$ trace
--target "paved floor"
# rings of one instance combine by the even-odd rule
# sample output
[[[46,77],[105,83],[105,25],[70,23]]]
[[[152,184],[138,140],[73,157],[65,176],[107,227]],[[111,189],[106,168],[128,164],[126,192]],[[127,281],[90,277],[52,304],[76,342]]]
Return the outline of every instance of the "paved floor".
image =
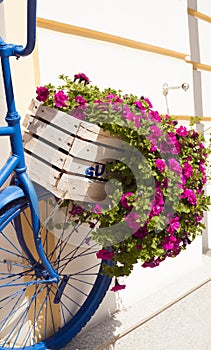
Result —
[[[114,344],[113,349],[118,350],[190,350],[211,350],[211,282],[206,284],[158,315],[136,329],[124,336]]]
[[[156,294],[149,305],[149,301],[120,312],[105,320],[104,322],[84,331],[75,338],[64,350],[211,350],[211,258],[208,258],[204,271],[200,267],[198,271],[193,271],[192,279],[192,286],[181,293],[173,295],[175,289],[174,285],[170,286],[167,290],[162,292],[162,301]],[[181,288],[183,283],[181,280]],[[168,300],[168,296],[172,297]]]

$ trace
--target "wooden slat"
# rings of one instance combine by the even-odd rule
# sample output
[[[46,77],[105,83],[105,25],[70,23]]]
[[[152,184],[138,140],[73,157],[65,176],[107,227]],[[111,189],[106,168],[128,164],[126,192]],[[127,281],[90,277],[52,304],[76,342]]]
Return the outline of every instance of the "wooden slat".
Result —
[[[38,27],[63,33],[68,34],[79,36],[111,43],[128,47],[135,49],[151,52],[175,58],[184,60],[187,54],[167,49],[153,45],[148,44],[130,39],[118,36],[89,29],[60,22],[37,17],[37,25]]]
[[[25,133],[23,136],[24,150],[30,152],[32,157],[35,155],[42,159],[43,159],[44,162],[47,162],[53,165],[62,170],[67,157],[67,155],[58,150],[57,150],[53,148],[48,144],[38,139],[34,138],[32,134]]]
[[[50,167],[46,164],[32,156],[26,153],[25,153],[27,168],[28,166],[28,171],[31,179],[46,188],[50,191],[54,193],[55,193],[57,184],[58,181],[60,176],[60,172]]]
[[[121,140],[116,137],[111,137],[109,132],[108,131],[104,131],[98,126],[94,124],[88,123],[86,123],[82,122],[77,132],[77,136],[85,140],[95,142],[99,144],[106,145],[107,145],[121,149],[125,143],[125,142]]]
[[[75,135],[81,122],[81,121],[75,118],[68,114],[63,112],[56,109],[50,108],[48,106],[44,106],[37,101],[33,99],[29,108],[30,112],[30,114],[34,116],[39,117],[48,122],[53,126],[60,129],[65,131],[67,134],[67,131],[72,134]],[[25,123],[22,124],[25,126]]]
[[[65,151],[69,151],[70,148],[72,143],[73,143],[74,137],[66,133],[65,131],[59,130],[54,127],[50,124],[46,124],[46,123],[33,117],[34,116],[27,116],[27,122],[25,118],[24,125],[25,129],[26,128],[27,132],[29,132],[32,134],[36,135],[49,142],[56,146],[57,148],[61,148],[65,150]],[[25,140],[26,144],[27,140]]]
[[[91,162],[100,162],[107,159],[110,160],[110,159],[119,160],[123,155],[123,150],[119,150],[115,148],[112,148],[100,145],[75,138],[70,151],[70,155],[72,155],[75,157],[90,161]]]
[[[103,170],[103,165],[101,164],[88,161],[72,157],[73,156],[68,155],[64,164],[63,169],[65,173],[77,174],[80,175],[84,176],[86,175],[92,177],[98,177],[99,181],[101,178],[105,180],[105,173]],[[98,175],[101,174],[102,172],[102,175]]]
[[[99,202],[106,201],[106,183],[95,180],[87,179],[89,178],[78,177],[73,175],[67,174],[62,174],[62,175],[57,186],[57,190],[61,193],[64,194],[64,198],[71,199],[73,199],[77,201],[86,202]]]
[[[209,23],[211,23],[211,17],[204,14],[198,11],[191,8],[188,8],[188,14],[194,17],[205,21]]]

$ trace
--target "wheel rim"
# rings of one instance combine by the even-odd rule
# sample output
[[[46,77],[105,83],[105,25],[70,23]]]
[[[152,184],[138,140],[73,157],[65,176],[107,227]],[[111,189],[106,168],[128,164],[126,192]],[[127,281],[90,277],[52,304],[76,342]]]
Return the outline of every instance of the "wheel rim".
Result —
[[[71,226],[67,221],[69,209],[68,205],[62,208],[58,207],[55,197],[41,199],[41,232],[43,245],[47,255],[53,266],[57,270],[60,277],[59,284],[48,282],[48,277],[38,260],[38,266],[31,266],[28,259],[23,253],[15,234],[15,223],[20,217],[26,241],[33,255],[37,258],[33,241],[29,216],[29,210],[26,205],[18,207],[11,215],[10,224],[4,229],[0,229],[0,308],[1,312],[0,321],[0,349],[12,348],[17,349],[46,349],[49,345],[53,348],[60,348],[68,342],[83,327],[94,312],[104,295],[110,284],[109,276],[101,276],[101,263],[96,257],[96,253],[99,249],[98,243],[92,241],[90,234],[91,230],[86,224],[86,228],[77,225]],[[53,209],[53,217],[50,216]]]

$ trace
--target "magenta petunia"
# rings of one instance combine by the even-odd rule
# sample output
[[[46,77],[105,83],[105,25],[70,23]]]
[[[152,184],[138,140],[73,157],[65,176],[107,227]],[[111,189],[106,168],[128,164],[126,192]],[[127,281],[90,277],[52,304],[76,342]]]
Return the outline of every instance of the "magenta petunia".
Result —
[[[133,233],[134,235],[135,236],[141,239],[142,239],[147,236],[148,232],[147,229],[147,225],[143,226],[145,227],[140,227],[137,231]]]
[[[166,164],[164,160],[162,159],[157,158],[155,163],[157,168],[160,172],[163,172],[165,169],[166,168]]]
[[[128,192],[122,195],[120,200],[121,202],[122,207],[129,210],[130,208],[131,210],[133,206],[131,205],[133,204],[128,204],[128,202],[129,198],[127,197],[130,197],[135,194],[132,192]]]
[[[46,99],[47,101],[49,95],[49,91],[46,87],[40,86],[41,87],[37,87],[36,92],[37,94],[36,99],[41,102],[46,102]]]
[[[161,122],[161,118],[158,112],[157,111],[149,110],[148,115],[149,116],[151,121],[153,122],[157,122],[159,123]]]
[[[168,233],[172,234],[180,228],[180,221],[179,223],[180,218],[177,216],[175,217],[174,217],[170,219],[168,224],[167,231]]]
[[[68,101],[68,96],[61,90],[58,91],[58,92],[54,94],[54,99],[56,107],[61,108],[61,107],[65,107],[67,106],[66,101]]]
[[[122,290],[126,288],[126,285],[122,285],[118,283],[116,283],[114,287],[111,288],[111,291],[116,292]]]
[[[79,206],[75,205],[74,204],[72,208],[69,212],[69,214],[73,216],[79,215],[83,213],[83,208]]]
[[[108,101],[109,100],[113,100],[113,102],[120,103],[124,102],[122,100],[118,95],[109,93],[107,96]]]
[[[101,205],[97,203],[93,209],[93,212],[96,214],[101,214],[102,210],[102,206]]]
[[[174,158],[169,158],[171,159],[168,159],[169,166],[169,170],[173,172],[178,175],[180,175],[182,172],[182,168],[178,161]]]
[[[151,134],[155,136],[155,137],[159,137],[162,136],[162,131],[161,130],[158,126],[154,125],[150,127],[150,130]]]
[[[147,268],[148,267],[153,268],[159,266],[159,265],[162,260],[160,258],[154,259],[153,258],[149,260],[144,262],[142,265],[143,268]]]
[[[153,108],[153,106],[151,102],[148,98],[144,98],[143,100],[147,103],[149,108]]]
[[[115,253],[110,251],[106,249],[103,249],[99,250],[96,254],[97,258],[99,259],[106,260],[110,260],[114,257]]]
[[[134,212],[130,212],[130,213],[126,215],[125,220],[130,228],[135,232],[139,229],[140,226],[140,222],[135,221],[138,220],[139,216],[138,214]]]
[[[163,241],[162,244],[162,248],[165,250],[169,250],[173,251],[176,250],[176,252],[179,248],[180,242],[181,244],[181,239],[177,238],[173,235],[169,235],[171,236],[166,236]]]
[[[74,81],[79,80],[79,82],[84,82],[85,85],[90,83],[90,81],[88,77],[83,73],[77,73],[79,74],[75,74],[74,77]]]
[[[134,105],[140,109],[140,110],[145,111],[146,109],[146,107],[144,107],[142,102],[140,101],[136,101],[135,100]]]
[[[180,126],[180,127],[176,129],[176,133],[180,136],[186,137],[189,133],[189,132],[185,126]]]
[[[192,164],[190,164],[187,162],[185,162],[183,166],[183,171],[182,169],[183,174],[186,178],[190,178],[191,177],[193,173],[193,169],[191,165]]]
[[[196,205],[197,201],[196,195],[192,189],[186,188],[182,194],[181,193],[180,198],[183,198],[188,200],[190,204],[195,205]]]
[[[86,99],[85,99],[80,95],[79,95],[75,97],[75,100],[78,104],[84,106],[82,105],[86,105]]]

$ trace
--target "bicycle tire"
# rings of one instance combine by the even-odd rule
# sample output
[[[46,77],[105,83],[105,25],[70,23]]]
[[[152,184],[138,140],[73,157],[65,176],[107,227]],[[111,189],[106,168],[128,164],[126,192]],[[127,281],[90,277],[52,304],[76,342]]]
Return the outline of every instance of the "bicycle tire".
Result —
[[[38,196],[42,209],[41,223],[43,227],[41,233],[46,254],[53,265],[57,270],[61,283],[66,284],[62,294],[58,296],[57,284],[49,283],[44,277],[39,275],[37,266],[31,266],[28,258],[24,254],[15,233],[17,227],[21,228],[30,251],[34,254],[33,240],[29,216],[29,205],[25,199],[13,204],[6,214],[6,227],[4,221],[0,226],[0,344],[0,350],[11,349],[39,350],[52,349],[60,349],[72,340],[86,324],[98,307],[108,290],[111,280],[109,276],[101,274],[102,262],[96,259],[96,252],[99,248],[95,242],[90,241],[90,236],[83,233],[79,241],[79,228],[75,226],[71,227],[72,232],[70,235],[70,227],[65,220],[63,227],[59,229],[60,222],[56,228],[52,223],[58,213],[66,220],[65,212],[69,208],[57,208],[57,212],[47,222],[45,216],[49,216],[49,206],[52,207],[52,202],[57,205],[55,197],[44,191],[44,195],[40,194]],[[64,281],[64,276],[68,274],[68,281]],[[42,206],[46,206],[46,214]]]

